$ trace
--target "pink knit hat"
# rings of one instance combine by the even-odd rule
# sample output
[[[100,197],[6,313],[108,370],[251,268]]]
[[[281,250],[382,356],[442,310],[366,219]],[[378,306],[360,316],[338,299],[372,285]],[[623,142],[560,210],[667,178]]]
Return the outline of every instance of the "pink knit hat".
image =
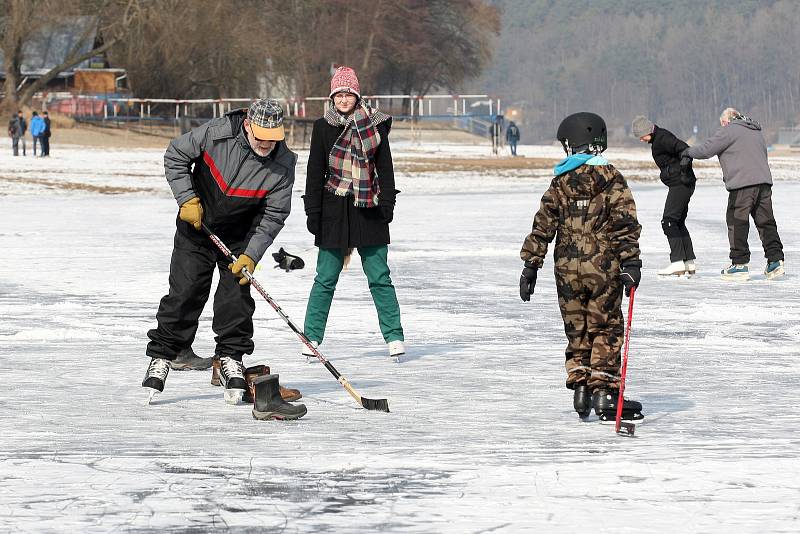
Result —
[[[341,66],[336,71],[332,78],[330,87],[331,89],[329,96],[330,97],[339,92],[347,92],[352,93],[360,98],[360,88],[358,79],[355,72],[351,67]]]

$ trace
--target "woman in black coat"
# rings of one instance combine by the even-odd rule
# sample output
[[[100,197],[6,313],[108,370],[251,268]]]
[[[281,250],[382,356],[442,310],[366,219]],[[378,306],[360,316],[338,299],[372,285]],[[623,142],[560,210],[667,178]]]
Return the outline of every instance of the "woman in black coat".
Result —
[[[389,224],[392,220],[396,196],[392,159],[388,138],[391,127],[391,117],[367,107],[361,100],[358,80],[353,69],[341,66],[331,80],[330,102],[326,103],[325,115],[313,124],[304,201],[308,229],[315,237],[315,245],[319,247],[316,275],[306,309],[304,332],[313,343],[320,344],[323,340],[328,316],[339,275],[353,250],[357,248],[378,314],[381,331],[391,356],[397,358],[404,353],[404,337],[396,293],[391,280],[388,264]],[[310,351],[305,347],[303,353],[310,357]]]
[[[651,143],[652,157],[660,170],[660,179],[669,188],[662,218],[662,228],[670,246],[670,265],[658,271],[659,276],[681,276],[685,274],[692,276],[696,272],[695,259],[691,238],[685,223],[688,213],[689,202],[694,192],[696,179],[690,161],[681,162],[680,153],[689,146],[669,131],[654,124],[642,115],[633,120],[633,134],[643,142]]]

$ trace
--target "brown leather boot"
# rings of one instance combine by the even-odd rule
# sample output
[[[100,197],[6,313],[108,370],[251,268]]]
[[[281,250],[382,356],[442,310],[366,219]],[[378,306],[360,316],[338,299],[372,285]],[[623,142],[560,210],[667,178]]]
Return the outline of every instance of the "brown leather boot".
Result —
[[[246,368],[244,375],[248,387],[243,397],[243,402],[252,403],[254,402],[255,390],[253,382],[258,376],[265,376],[270,374],[270,370],[269,366],[263,365],[257,365]]]
[[[212,363],[212,370],[211,385],[216,386],[221,386],[220,371],[220,362],[219,358],[215,357]]]

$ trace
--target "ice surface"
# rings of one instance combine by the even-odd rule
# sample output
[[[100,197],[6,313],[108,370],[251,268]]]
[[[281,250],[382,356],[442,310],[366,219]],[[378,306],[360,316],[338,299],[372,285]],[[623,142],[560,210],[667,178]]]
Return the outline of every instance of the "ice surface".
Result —
[[[642,401],[647,417],[632,439],[615,436],[612,427],[578,422],[563,384],[564,337],[549,259],[530,304],[518,301],[519,249],[548,180],[543,177],[453,173],[401,174],[390,259],[407,335],[405,361],[390,363],[358,260],[342,275],[322,350],[363,396],[389,399],[391,414],[362,411],[320,364],[306,364],[294,336],[264,301],[257,301],[255,352],[245,363],[268,363],[285,384],[302,389],[309,412],[300,422],[255,422],[246,406],[228,407],[207,372],[171,372],[165,392],[148,408],[140,382],[147,365],[143,347],[160,298],[165,292],[176,208],[162,174],[162,151],[54,147],[51,159],[11,158],[7,138],[0,146],[0,249],[0,381],[0,526],[6,532],[212,531],[367,532],[790,532],[800,531],[800,392],[800,289],[797,272],[800,189],[796,160],[775,162],[774,210],[787,255],[787,277],[770,283],[761,274],[764,262],[754,227],[751,231],[753,281],[745,283],[722,282],[716,274],[728,261],[724,211],[727,199],[716,166],[709,166],[692,202],[688,223],[699,257],[695,279],[658,280],[655,272],[669,261],[659,221],[666,191],[659,183],[632,182],[642,224],[643,280],[636,302],[629,363],[629,395]],[[306,269],[285,274],[266,260],[256,274],[284,310],[300,324],[314,272],[314,248],[306,231],[300,195],[305,169],[300,161],[292,215],[276,244],[306,259]],[[656,176],[645,151],[608,154],[624,173]],[[397,157],[486,153],[483,148],[397,146]],[[203,356],[213,352],[210,310],[204,312],[194,349]],[[530,156],[559,157],[554,147],[521,147]]]

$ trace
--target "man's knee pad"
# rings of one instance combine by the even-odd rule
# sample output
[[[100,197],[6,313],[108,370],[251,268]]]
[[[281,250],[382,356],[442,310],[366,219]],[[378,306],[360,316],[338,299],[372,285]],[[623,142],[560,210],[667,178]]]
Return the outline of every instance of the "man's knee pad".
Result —
[[[666,218],[661,220],[662,229],[666,237],[681,237],[681,230],[679,222],[675,220]]]

